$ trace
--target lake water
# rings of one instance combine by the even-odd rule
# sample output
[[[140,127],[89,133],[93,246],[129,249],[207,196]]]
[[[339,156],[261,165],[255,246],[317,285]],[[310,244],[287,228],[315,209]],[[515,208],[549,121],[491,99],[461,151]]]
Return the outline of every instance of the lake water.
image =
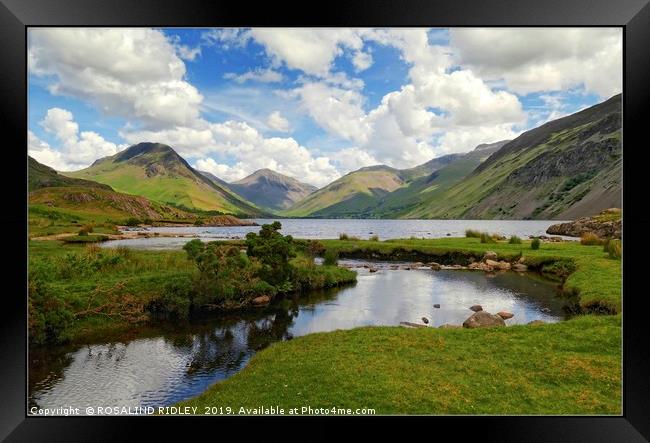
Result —
[[[373,274],[361,266],[363,261],[341,260],[341,264],[353,265],[359,273],[357,283],[343,288],[315,292],[297,299],[279,301],[267,307],[243,313],[222,315],[185,324],[170,324],[136,328],[127,335],[109,338],[96,344],[30,350],[30,406],[49,407],[70,406],[84,408],[88,406],[165,406],[198,395],[215,382],[230,377],[244,367],[254,353],[272,343],[311,333],[378,325],[396,326],[403,321],[422,323],[421,317],[429,318],[429,326],[438,326],[445,323],[460,324],[471,315],[470,306],[480,303],[487,312],[510,311],[515,316],[505,322],[509,325],[540,319],[550,323],[564,319],[563,306],[567,300],[556,296],[556,285],[533,276],[508,272],[489,275],[483,272],[450,270],[392,270],[386,265],[373,263],[379,270]]]
[[[282,233],[303,239],[331,239],[338,238],[341,232],[364,239],[377,234],[380,240],[416,237],[420,238],[463,237],[467,228],[507,236],[516,235],[522,238],[533,236],[547,235],[545,230],[551,225],[563,221],[538,220],[409,220],[356,219],[286,219],[279,220],[282,224]],[[249,232],[259,232],[259,226],[232,226],[230,227],[163,227],[149,228],[149,232],[157,232],[169,234],[191,234],[204,240],[231,239],[242,239]],[[179,249],[189,240],[181,237],[152,237],[139,239],[119,240],[104,242],[101,246],[108,247],[125,246],[146,249]],[[260,225],[272,222],[276,219],[258,219],[253,220]]]

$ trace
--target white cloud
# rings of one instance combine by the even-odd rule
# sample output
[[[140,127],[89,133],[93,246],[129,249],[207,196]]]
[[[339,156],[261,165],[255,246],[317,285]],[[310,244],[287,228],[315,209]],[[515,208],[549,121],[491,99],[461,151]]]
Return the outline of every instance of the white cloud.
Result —
[[[186,71],[184,63],[177,55],[174,45],[168,41],[162,31],[140,28],[135,29],[115,28],[35,28],[28,31],[28,67],[31,74],[38,76],[53,76],[57,79],[48,87],[51,93],[71,96],[92,103],[103,113],[139,120],[149,126],[160,127],[177,124],[186,125],[199,118],[199,106],[203,98],[196,88],[184,79]]]
[[[352,147],[339,150],[333,155],[334,161],[339,167],[341,174],[345,174],[349,172],[357,170],[363,167],[381,164],[382,163],[369,153],[357,147]]]
[[[56,169],[67,170],[78,169],[88,166],[96,160],[103,157],[113,155],[125,147],[105,140],[101,135],[91,131],[85,131],[79,132],[79,127],[70,111],[59,108],[50,108],[41,123],[45,131],[54,135],[61,145],[57,150],[53,149],[30,131],[28,132],[29,142],[28,150],[36,159]]]
[[[271,68],[261,69],[263,68],[257,68],[257,69],[246,72],[242,74],[228,73],[224,74],[224,78],[233,80],[239,84],[242,84],[248,81],[253,81],[265,83],[275,83],[283,81],[284,77],[281,73],[276,71]]]
[[[322,128],[336,136],[361,144],[365,143],[368,139],[371,128],[366,122],[365,113],[363,109],[364,97],[357,91],[328,86],[322,82],[306,83],[293,91],[301,100],[302,107],[313,119]]]
[[[458,62],[470,67],[486,80],[504,80],[509,90],[521,94],[540,91],[555,91],[583,85],[587,91],[596,93],[605,98],[620,92],[622,88],[622,32],[620,28],[451,28],[450,33],[451,46],[456,50]]]
[[[288,132],[290,129],[290,125],[288,120],[281,115],[279,111],[273,111],[269,116],[267,120],[267,124],[271,129],[282,132]]]

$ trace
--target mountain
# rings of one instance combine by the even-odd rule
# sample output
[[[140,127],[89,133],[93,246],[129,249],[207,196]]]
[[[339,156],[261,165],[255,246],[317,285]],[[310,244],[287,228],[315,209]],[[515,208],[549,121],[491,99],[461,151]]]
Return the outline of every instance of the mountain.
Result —
[[[478,166],[510,140],[506,140],[496,143],[479,145],[474,150],[464,154],[453,154],[453,161],[448,162],[443,166],[427,175],[421,176],[415,179],[407,186],[398,189],[382,198],[378,203],[366,216],[374,218],[417,218],[417,214],[421,208],[426,208],[436,204],[436,202],[447,190],[467,176]]]
[[[116,192],[106,185],[86,180],[65,177],[53,169],[29,157],[28,179],[29,183],[29,225],[30,235],[40,235],[76,231],[84,224],[93,224],[99,229],[110,227],[115,224],[123,223],[130,218],[136,218],[142,221],[147,220],[172,223],[192,223],[199,220],[205,225],[241,225],[247,223],[229,215],[214,216],[207,214],[197,214],[156,202],[143,197]]]
[[[293,178],[268,169],[260,169],[252,174],[236,182],[228,184],[229,188],[238,194],[259,207],[268,208],[272,210],[282,210],[303,199],[318,189],[314,186],[303,183]]]
[[[366,167],[350,173],[311,194],[306,198],[280,213],[287,216],[334,217],[354,217],[361,212],[375,204],[378,198],[404,185],[405,181],[398,170],[387,166],[380,165],[376,166]]]
[[[30,156],[28,156],[29,164],[28,169],[28,188],[30,192],[41,188],[52,187],[68,187],[77,186],[97,188],[108,190],[113,190],[110,186],[92,181],[67,177],[58,173],[56,170],[40,163]]]
[[[411,181],[431,173],[453,162],[459,155],[453,154],[434,159],[422,165],[409,169],[400,170],[384,165],[365,167],[344,176],[315,192],[281,213],[287,216],[332,217],[358,217],[373,216],[369,213],[378,205],[381,199],[400,188],[407,185]]]
[[[622,153],[621,144],[621,95],[619,94],[601,103],[571,115],[550,122],[524,133],[499,149],[462,180],[432,199],[425,201],[402,216],[410,218],[519,219],[566,219],[595,214],[604,209],[621,206]]]
[[[401,170],[382,165],[366,167],[350,173],[316,192],[282,213],[289,216],[331,217],[338,218],[352,217],[357,218],[393,218],[421,201],[423,197],[422,192],[429,188],[433,189],[454,183],[470,172],[491,153],[498,149],[495,144],[493,148],[474,154],[452,154],[435,158],[421,165],[408,169]]]
[[[225,213],[247,216],[261,216],[263,211],[194,169],[177,153],[169,146],[157,143],[138,143],[112,156],[97,160],[89,167],[79,171],[64,173],[70,177],[88,179],[109,185],[118,192],[143,196],[155,201],[184,208],[217,211]]]

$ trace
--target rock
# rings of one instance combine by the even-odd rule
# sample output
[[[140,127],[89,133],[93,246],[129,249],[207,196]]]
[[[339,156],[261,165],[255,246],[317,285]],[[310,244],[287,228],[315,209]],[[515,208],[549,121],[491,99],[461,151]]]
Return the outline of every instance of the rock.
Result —
[[[251,303],[255,306],[261,306],[269,304],[271,300],[270,296],[265,295],[254,298]]]
[[[483,310],[482,306],[480,305],[474,305],[469,308],[469,309],[475,312],[478,312]]]
[[[505,326],[505,322],[500,316],[491,314],[485,311],[480,311],[475,313],[463,322],[463,328],[481,328],[498,327]]]
[[[422,317],[422,319],[423,323],[428,324],[429,322],[429,321],[426,317]]]
[[[547,307],[543,308],[542,307],[541,311],[547,313],[551,312],[551,309],[549,308],[545,308]]]
[[[485,260],[496,260],[497,258],[497,253],[493,251],[486,251],[483,258]]]
[[[499,262],[498,268],[501,270],[509,270],[511,269],[511,265],[509,262],[503,261],[499,261],[498,264]]]
[[[400,268],[399,267],[398,265],[390,265],[390,269],[392,270],[396,270]]]
[[[512,266],[512,270],[513,270],[517,272],[525,272],[529,269],[528,268],[526,265],[519,263],[516,264]]]
[[[524,256],[521,256],[518,261],[518,263],[522,264],[525,263],[525,259],[526,260]]]
[[[447,233],[446,236],[451,236],[451,234],[449,233]]]
[[[436,308],[440,308],[440,304],[434,304],[433,307]]]
[[[378,272],[377,271],[377,269],[373,268],[369,268],[369,272],[372,273]]]
[[[598,216],[580,218],[570,222],[552,225],[545,231],[549,234],[570,236],[575,237],[580,237],[584,234],[590,232],[595,234],[601,238],[614,238],[621,239],[622,225],[620,217],[616,218],[615,215],[620,213],[620,209],[616,208],[611,208],[603,211]]]
[[[506,311],[501,311],[497,313],[498,316],[505,320],[514,317],[514,314],[511,313]]]
[[[436,271],[441,269],[441,265],[435,262],[433,262],[429,264],[429,265],[432,270],[436,270]]]
[[[471,263],[468,267],[468,269],[479,270],[490,272],[494,270],[495,269],[491,266],[485,263],[481,262],[473,262],[475,263]]]
[[[406,266],[401,269],[405,270],[411,270],[411,267]]]
[[[534,326],[537,325],[541,325],[545,324],[545,322],[541,320],[534,320],[526,324]]]
[[[493,268],[499,268],[500,264],[500,262],[490,259],[486,259],[485,262],[485,264]]]
[[[426,325],[409,322],[400,322],[400,326],[404,327],[415,328],[424,328],[428,327]]]
[[[460,325],[448,324],[444,324],[440,326],[439,325],[439,329],[444,329],[457,328],[461,328],[461,326]]]

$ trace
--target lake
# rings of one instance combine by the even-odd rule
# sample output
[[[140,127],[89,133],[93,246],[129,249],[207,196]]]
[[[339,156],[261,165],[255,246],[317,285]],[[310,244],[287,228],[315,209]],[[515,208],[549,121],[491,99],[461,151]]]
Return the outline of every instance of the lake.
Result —
[[[546,220],[411,220],[355,219],[280,219],[283,234],[303,239],[331,239],[338,238],[341,232],[364,239],[376,234],[382,240],[414,237],[419,238],[463,237],[467,228],[507,236],[516,235],[522,238],[533,236],[547,235],[546,230],[550,225],[563,222]],[[230,226],[228,227],[159,227],[147,228],[151,232],[156,232],[168,234],[191,234],[204,240],[231,239],[242,239],[249,232],[259,232],[259,226]],[[181,237],[152,237],[148,238],[109,241],[102,244],[103,247],[125,246],[144,249],[179,249],[190,239]],[[273,222],[277,219],[254,219],[260,225]]]
[[[563,309],[566,299],[557,296],[556,285],[533,275],[503,272],[490,275],[483,272],[454,270],[433,271],[429,269],[393,270],[387,264],[371,263],[379,271],[371,273],[358,260],[340,260],[340,264],[354,267],[359,273],[357,283],[346,287],[310,293],[300,298],[281,300],[267,307],[240,313],[222,314],[186,323],[136,327],[126,334],[83,346],[61,346],[30,350],[29,406],[48,407],[70,406],[84,408],[88,406],[165,406],[198,395],[215,382],[228,378],[242,369],[257,351],[276,341],[287,340],[310,333],[377,325],[396,326],[403,321],[422,323],[422,316],[430,320],[429,326],[438,326],[445,323],[460,324],[472,314],[470,306],[480,303],[487,312],[509,311],[515,316],[505,322],[510,325],[539,319],[548,322],[561,321],[565,315]]]

